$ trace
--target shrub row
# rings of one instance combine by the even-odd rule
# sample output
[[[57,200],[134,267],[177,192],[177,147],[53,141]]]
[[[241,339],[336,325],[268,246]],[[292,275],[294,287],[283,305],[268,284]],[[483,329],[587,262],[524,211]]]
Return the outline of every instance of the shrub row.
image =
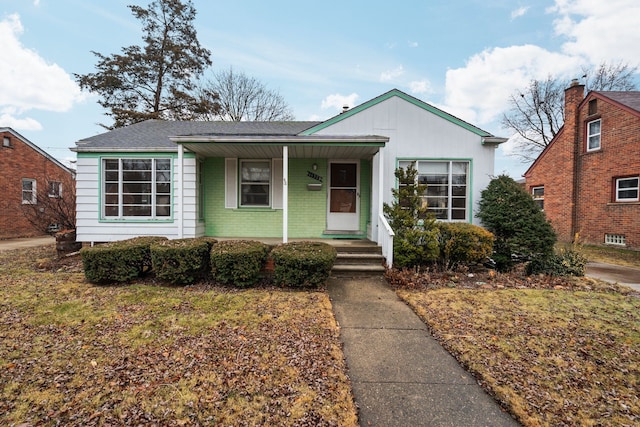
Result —
[[[212,278],[219,283],[241,287],[248,287],[256,284],[260,279],[269,255],[274,260],[274,282],[283,286],[302,287],[318,286],[327,280],[336,257],[336,249],[326,243],[314,242],[295,242],[279,245],[272,250],[268,245],[256,241],[238,240],[218,242],[212,238],[179,239],[169,240],[163,237],[140,237],[81,249],[81,253],[85,275],[89,282],[99,284],[128,282],[153,270],[158,279],[176,285],[187,285],[208,277]]]

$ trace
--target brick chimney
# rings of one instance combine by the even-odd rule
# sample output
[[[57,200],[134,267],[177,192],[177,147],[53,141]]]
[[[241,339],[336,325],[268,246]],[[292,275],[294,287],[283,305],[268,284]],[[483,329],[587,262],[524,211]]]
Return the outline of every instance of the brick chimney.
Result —
[[[584,85],[580,84],[578,79],[573,79],[569,87],[565,91],[564,126],[564,130],[567,134],[566,138],[572,142],[572,148],[566,147],[572,151],[571,158],[571,171],[572,183],[567,188],[571,195],[571,200],[569,204],[571,208],[571,216],[570,227],[572,239],[579,230],[576,230],[577,218],[578,177],[580,170],[579,162],[582,149],[581,127],[579,121],[579,112],[578,107],[584,98]]]

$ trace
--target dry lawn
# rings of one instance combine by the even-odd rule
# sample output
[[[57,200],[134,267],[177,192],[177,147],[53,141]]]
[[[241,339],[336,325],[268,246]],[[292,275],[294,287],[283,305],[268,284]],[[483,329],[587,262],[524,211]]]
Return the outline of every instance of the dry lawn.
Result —
[[[525,426],[640,426],[640,295],[628,289],[584,278],[572,279],[515,278],[505,275],[490,276],[457,274],[446,277],[404,280],[409,286],[396,291],[427,323],[435,337]]]
[[[35,249],[0,252],[0,425],[61,425],[70,426],[111,425],[242,425],[357,426],[357,415],[329,299],[324,291],[291,291],[269,288],[241,291],[204,284],[184,288],[161,286],[149,280],[126,286],[99,287],[86,283],[76,261],[52,262],[55,252],[52,246]]]

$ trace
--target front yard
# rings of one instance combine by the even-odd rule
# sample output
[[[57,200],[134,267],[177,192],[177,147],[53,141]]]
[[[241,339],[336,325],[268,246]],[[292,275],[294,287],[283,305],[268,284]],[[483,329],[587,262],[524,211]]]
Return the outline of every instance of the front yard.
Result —
[[[37,249],[0,252],[0,425],[263,425],[356,426],[357,417],[329,298],[324,291],[292,291],[270,288],[241,291],[204,284],[188,287],[161,286],[150,281],[124,286],[101,287],[88,284],[74,263],[49,271],[55,251],[51,246]]]
[[[499,401],[525,426],[640,426],[640,294],[629,289],[584,278],[566,279],[549,279],[537,277],[532,280],[499,274],[492,277],[469,277],[460,274],[444,279],[414,280],[409,289],[397,289],[397,293],[428,325],[433,334],[480,382]]]

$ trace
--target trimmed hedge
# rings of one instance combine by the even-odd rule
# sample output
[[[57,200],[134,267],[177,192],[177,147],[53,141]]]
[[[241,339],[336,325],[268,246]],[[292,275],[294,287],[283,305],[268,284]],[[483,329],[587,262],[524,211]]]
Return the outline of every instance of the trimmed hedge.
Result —
[[[449,269],[454,268],[460,265],[472,265],[483,261],[491,256],[494,242],[494,237],[492,233],[481,227],[472,224],[456,222],[452,223],[441,222],[437,224],[439,231],[440,261],[443,267]]]
[[[320,285],[326,281],[329,275],[337,255],[336,249],[328,244],[320,242],[292,242],[279,245],[272,250],[270,254],[274,261],[274,282],[279,285],[295,287],[315,287]]]
[[[132,280],[151,270],[152,266],[150,244],[166,239],[166,237],[154,236],[144,236],[121,241],[112,242],[96,246],[82,248],[80,252],[82,259],[85,277],[90,283],[101,284],[117,282],[122,283]]]
[[[240,287],[246,287],[251,286],[257,283],[260,277],[260,272],[266,261],[269,250],[269,246],[263,243],[257,241],[239,240],[230,240],[216,243],[211,249],[210,258],[212,275],[215,281],[225,284],[229,284]]]
[[[198,239],[189,238],[185,239],[168,240],[153,243],[150,247],[153,268],[157,278],[175,285],[187,285],[192,284],[197,280],[207,276],[209,268],[209,253],[213,243],[203,239]]]

